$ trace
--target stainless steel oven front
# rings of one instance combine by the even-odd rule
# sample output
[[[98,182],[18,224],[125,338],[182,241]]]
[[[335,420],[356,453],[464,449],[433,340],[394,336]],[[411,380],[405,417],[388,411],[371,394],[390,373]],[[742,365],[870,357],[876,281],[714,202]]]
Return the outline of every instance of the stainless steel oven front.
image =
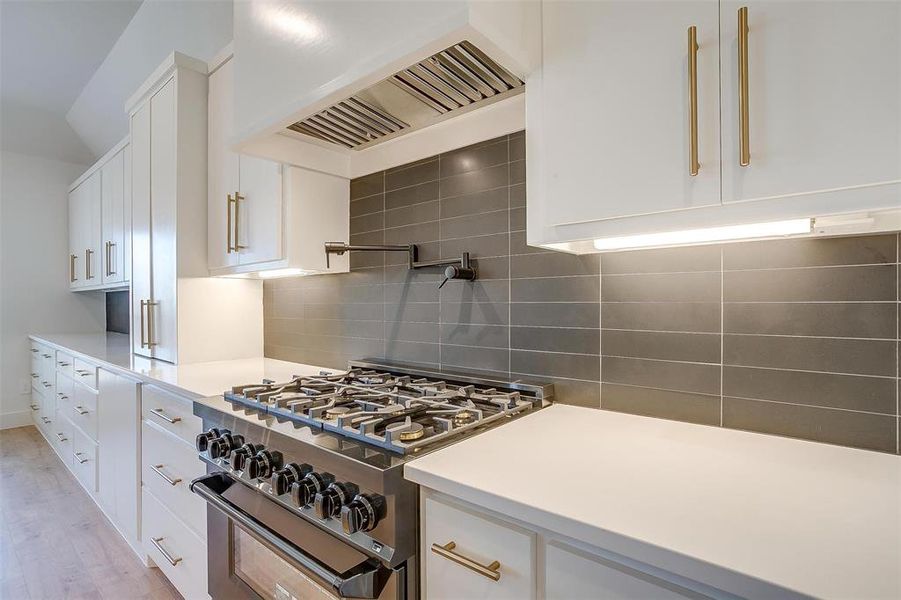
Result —
[[[402,600],[408,598],[408,575],[415,572],[415,565],[410,564],[413,559],[392,568],[300,518],[263,495],[238,482],[225,472],[213,472],[191,483],[191,490],[207,501],[208,591],[213,600],[252,599],[295,600],[322,600],[339,598],[354,598]]]

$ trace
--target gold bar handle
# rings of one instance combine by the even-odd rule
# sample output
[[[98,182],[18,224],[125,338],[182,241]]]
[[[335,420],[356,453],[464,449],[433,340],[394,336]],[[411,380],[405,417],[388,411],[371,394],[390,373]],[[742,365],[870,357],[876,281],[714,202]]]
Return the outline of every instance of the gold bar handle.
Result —
[[[70,283],[77,281],[77,277],[75,265],[75,262],[78,257],[76,254],[70,254]]]
[[[241,249],[245,249],[248,247],[239,243],[239,202],[244,201],[245,197],[238,192],[235,192],[234,197],[234,251],[238,251]]]
[[[234,249],[232,243],[232,205],[236,202],[232,195],[228,193],[226,207],[227,219],[227,255],[236,250]]]
[[[116,243],[108,240],[105,244],[106,270],[106,276],[108,277],[116,274],[116,272],[113,268],[112,249],[116,247]]]
[[[145,322],[144,311],[147,301],[142,299],[140,302],[140,347],[142,348],[146,347],[145,332]]]
[[[450,541],[443,545],[436,543],[431,544],[431,551],[439,555],[465,567],[477,573],[494,581],[499,581],[500,577],[500,563],[496,560],[487,565],[483,565],[454,551],[456,545],[454,541]]]
[[[179,417],[170,417],[163,412],[163,409],[159,408],[155,408],[150,410],[149,412],[169,423],[174,424],[180,422],[182,419]]]
[[[177,566],[179,562],[183,561],[181,557],[176,558],[171,555],[168,551],[164,549],[161,543],[164,538],[162,537],[157,537],[155,538],[151,537],[150,540],[153,545],[163,556],[172,566]]]
[[[698,50],[696,26],[689,26],[688,31],[688,66],[689,118],[689,135],[690,139],[689,150],[689,176],[695,176],[699,173],[698,150],[698,108],[697,85],[697,58]]]
[[[161,470],[164,465],[162,464],[158,464],[156,465],[151,465],[151,470],[158,475],[168,483],[172,486],[175,486],[183,480],[180,478],[173,478],[168,476]]]
[[[749,117],[749,77],[748,54],[749,41],[748,8],[744,6],[738,10],[738,57],[739,91],[739,141],[740,159],[739,163],[741,167],[749,166],[750,162]]]
[[[85,276],[87,280],[93,279],[92,267],[91,267],[93,251],[92,249],[85,249]]]

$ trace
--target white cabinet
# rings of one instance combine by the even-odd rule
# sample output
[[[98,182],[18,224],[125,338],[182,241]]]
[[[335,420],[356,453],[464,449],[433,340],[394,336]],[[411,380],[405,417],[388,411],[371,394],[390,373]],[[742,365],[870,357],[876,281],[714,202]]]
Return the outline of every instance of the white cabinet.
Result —
[[[698,228],[899,209],[901,197],[901,4],[894,2],[846,2],[812,3],[801,0],[707,0],[662,2],[594,1],[542,2],[542,64],[526,79],[528,191],[527,242],[576,253],[594,252],[593,239]],[[748,34],[739,45],[739,8],[746,7]],[[874,231],[885,226],[863,220],[859,231]],[[692,148],[698,153],[698,174],[690,174]],[[742,157],[740,131],[747,131],[747,155]],[[693,116],[693,98],[697,103],[696,138]],[[697,47],[692,47],[689,36],[693,26]],[[747,71],[738,67],[747,55]]]
[[[95,286],[102,281],[99,270],[100,260],[101,177],[100,171],[95,171],[77,185],[69,194],[69,238],[70,242],[69,271],[70,288],[74,289]]]
[[[127,243],[130,239],[126,235],[128,221],[126,212],[130,212],[130,203],[126,196],[126,174],[125,170],[127,147],[119,151],[106,163],[101,168],[101,236],[103,253],[100,262],[102,266],[101,280],[104,285],[121,284],[128,280]]]
[[[132,260],[132,335],[134,352],[147,357],[182,363],[252,357],[262,355],[262,290],[258,281],[213,279],[208,277],[206,224],[207,220],[207,79],[205,63],[174,52],[128,102],[131,121],[131,178],[133,255]]]

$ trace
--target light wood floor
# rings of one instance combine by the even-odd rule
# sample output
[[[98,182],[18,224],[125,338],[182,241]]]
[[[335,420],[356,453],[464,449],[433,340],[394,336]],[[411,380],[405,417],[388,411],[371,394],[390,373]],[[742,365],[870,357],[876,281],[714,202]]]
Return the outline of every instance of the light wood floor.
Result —
[[[129,599],[177,600],[181,597],[157,568],[145,568],[131,549],[119,535],[33,426],[0,431],[0,600]]]

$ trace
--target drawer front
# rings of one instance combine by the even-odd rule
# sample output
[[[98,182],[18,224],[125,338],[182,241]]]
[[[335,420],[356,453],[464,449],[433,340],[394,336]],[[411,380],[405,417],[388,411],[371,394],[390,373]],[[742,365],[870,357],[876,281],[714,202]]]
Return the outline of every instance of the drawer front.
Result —
[[[535,547],[534,534],[454,506],[428,496],[424,501],[423,554],[426,597],[432,600],[469,598],[492,599],[526,599],[535,597],[536,583],[534,563]],[[497,570],[500,576],[496,581],[488,576],[494,560],[501,564]],[[443,546],[444,553],[433,552],[432,545]]]
[[[97,390],[97,366],[78,358],[73,359],[73,365],[74,379],[79,382],[94,390]]]
[[[207,556],[205,542],[193,533],[151,493],[145,488],[142,494],[142,539],[147,554],[162,571],[186,600],[207,599]]]
[[[192,446],[195,444],[196,435],[202,432],[202,420],[193,415],[193,404],[191,400],[174,395],[153,386],[145,385],[142,391],[142,413],[144,420],[155,424],[172,433]]]
[[[97,471],[98,447],[96,443],[79,430],[72,428],[73,470],[76,476],[82,484],[92,495],[96,493],[97,489]]]
[[[74,373],[74,357],[62,351],[56,351],[56,369],[57,373],[61,373],[67,376],[72,377]]]
[[[81,385],[75,384],[73,387],[73,393],[69,402],[71,406],[70,417],[71,422],[78,427],[93,440],[97,440],[97,428],[98,424],[97,413],[97,393],[86,387]]]
[[[56,416],[56,406],[55,399],[51,396],[43,395],[40,402],[39,421],[39,427],[46,438],[52,442],[53,429]]]
[[[43,402],[43,398],[40,392],[33,389],[31,390],[30,410],[34,424],[39,428],[41,424],[41,409]]]
[[[192,480],[203,475],[206,471],[204,463],[200,461],[195,450],[178,438],[151,423],[144,422],[142,426],[142,482],[155,496],[202,538],[206,539],[206,503],[198,496],[190,491],[188,486]]]
[[[65,409],[57,408],[51,430],[51,441],[64,464],[71,468],[73,463],[73,447],[72,443],[73,429],[67,418],[68,414]]]
[[[70,413],[65,411],[70,410],[73,403],[74,389],[74,382],[67,376],[59,374],[57,378],[56,392],[55,394],[58,411],[62,412],[69,418]]]

